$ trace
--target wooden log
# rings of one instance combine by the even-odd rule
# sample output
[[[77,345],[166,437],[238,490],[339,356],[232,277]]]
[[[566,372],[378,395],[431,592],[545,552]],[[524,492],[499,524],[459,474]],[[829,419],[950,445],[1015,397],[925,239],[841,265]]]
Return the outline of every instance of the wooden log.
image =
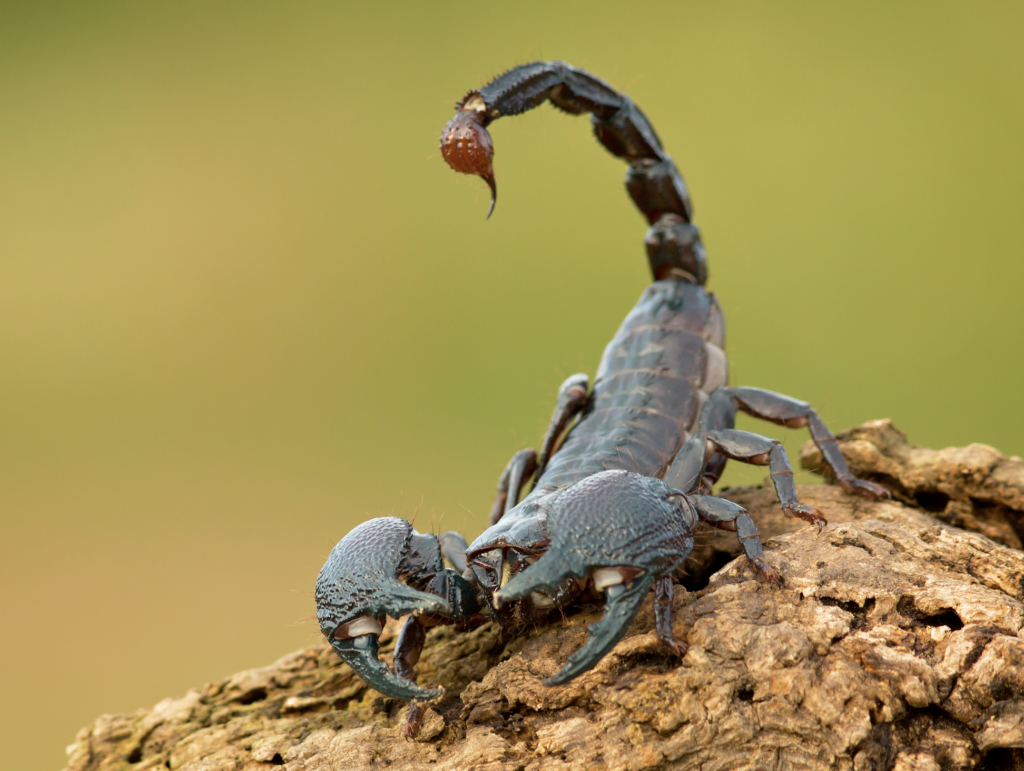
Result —
[[[748,507],[766,537],[766,554],[785,579],[781,591],[760,582],[742,557],[711,571],[736,545],[721,535],[703,536],[674,604],[675,634],[691,646],[680,662],[656,644],[650,601],[619,645],[591,672],[562,687],[540,685],[581,643],[600,609],[585,609],[509,641],[491,624],[462,635],[446,628],[432,629],[418,667],[422,685],[444,684],[447,697],[428,711],[417,742],[402,736],[409,706],[383,698],[368,688],[323,644],[290,654],[269,666],[236,674],[130,715],[103,716],[79,733],[69,752],[69,771],[166,768],[193,771],[284,769],[592,770],[697,769],[1024,769],[1024,553],[1019,549],[1024,465],[981,445],[937,451],[915,449],[885,420],[843,432],[841,445],[856,473],[891,485],[899,500],[872,503],[824,485],[801,485],[801,499],[824,510],[831,522],[820,536],[813,527],[784,518],[766,488],[735,488],[725,495]],[[393,647],[396,623],[384,631],[386,653]],[[814,450],[805,448],[803,463],[814,468]]]

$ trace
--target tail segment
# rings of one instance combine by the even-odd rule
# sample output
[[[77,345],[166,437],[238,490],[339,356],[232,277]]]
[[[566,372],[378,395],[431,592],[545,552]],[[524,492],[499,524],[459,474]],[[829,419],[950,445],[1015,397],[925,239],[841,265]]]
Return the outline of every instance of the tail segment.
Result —
[[[594,133],[608,151],[630,163],[625,182],[631,198],[650,224],[645,243],[652,271],[656,280],[672,277],[688,279],[700,284],[706,282],[706,260],[699,232],[691,222],[692,208],[685,184],[671,157],[665,153],[652,126],[632,100],[593,75],[562,62],[536,62],[517,67],[501,75],[481,89],[469,92],[458,105],[456,115],[444,128],[440,144],[443,157],[454,170],[481,176],[489,185],[492,195],[489,217],[496,201],[496,185],[493,172],[493,146],[486,128],[496,118],[523,113],[549,100],[558,108],[570,114],[591,113]]]

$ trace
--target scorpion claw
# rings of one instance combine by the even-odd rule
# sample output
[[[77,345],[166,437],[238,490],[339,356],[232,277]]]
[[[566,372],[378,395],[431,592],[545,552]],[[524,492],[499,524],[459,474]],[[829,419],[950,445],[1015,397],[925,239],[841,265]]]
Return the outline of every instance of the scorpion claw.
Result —
[[[315,589],[318,621],[322,632],[338,654],[369,685],[387,696],[404,700],[437,698],[442,692],[418,687],[411,679],[397,677],[378,657],[380,635],[386,617],[398,618],[408,614],[427,614],[453,620],[468,618],[477,609],[474,596],[461,577],[443,566],[440,545],[435,535],[418,533],[403,519],[390,517],[371,520],[356,527],[336,545],[319,574]]]
[[[615,645],[624,635],[655,581],[654,572],[647,572],[634,580],[626,581],[609,586],[605,590],[606,602],[602,619],[588,627],[587,641],[582,647],[570,656],[565,666],[553,676],[543,681],[546,686],[561,685],[592,669]],[[524,598],[534,591],[553,591],[565,577],[558,568],[559,560],[543,558],[528,570],[518,575],[495,594],[495,599],[504,601]],[[638,574],[644,571],[636,568],[613,568],[599,573]],[[600,579],[595,576],[596,583],[600,587]]]
[[[415,699],[426,700],[434,700],[443,695],[444,689],[440,688],[432,690],[423,688],[408,680],[400,679],[393,674],[385,662],[378,660],[379,646],[376,634],[366,634],[351,638],[331,641],[332,646],[342,659],[371,687],[388,697],[407,701]]]
[[[653,583],[654,576],[649,573],[645,577],[631,582],[610,587],[606,592],[606,603],[602,618],[597,622],[589,626],[586,643],[568,658],[567,663],[553,676],[542,681],[545,686],[561,685],[590,670],[615,646],[624,635],[640,608]]]
[[[563,684],[591,669],[623,637],[655,581],[671,572],[692,549],[692,521],[687,519],[677,500],[680,495],[659,480],[618,469],[595,474],[560,492],[547,508],[553,538],[543,557],[512,578],[492,596],[498,602],[524,598],[536,592],[554,595],[567,580],[592,581],[595,589],[605,593],[606,602],[602,619],[589,627],[587,641],[545,685]]]

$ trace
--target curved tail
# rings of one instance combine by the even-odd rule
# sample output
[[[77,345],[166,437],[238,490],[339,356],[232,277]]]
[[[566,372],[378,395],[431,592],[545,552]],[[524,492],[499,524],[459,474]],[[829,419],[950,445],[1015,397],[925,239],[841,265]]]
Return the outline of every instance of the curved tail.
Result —
[[[691,223],[692,207],[685,184],[671,157],[666,154],[650,122],[631,99],[589,73],[558,61],[524,64],[501,75],[482,88],[468,93],[458,104],[456,115],[445,127],[439,142],[444,159],[456,171],[481,176],[489,185],[492,195],[488,218],[496,203],[496,184],[493,171],[493,144],[486,127],[495,119],[528,111],[548,100],[559,109],[572,115],[590,112],[595,135],[606,149],[629,164],[625,184],[632,199],[651,226],[644,241],[655,280],[676,276],[702,284],[706,281],[706,261],[698,229]]]

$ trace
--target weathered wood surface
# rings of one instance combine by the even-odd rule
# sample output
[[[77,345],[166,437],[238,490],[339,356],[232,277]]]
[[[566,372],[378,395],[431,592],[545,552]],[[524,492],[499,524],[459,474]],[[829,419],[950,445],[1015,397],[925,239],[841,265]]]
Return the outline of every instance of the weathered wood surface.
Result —
[[[676,593],[675,634],[691,646],[681,663],[670,658],[655,642],[651,604],[640,613],[629,634],[596,669],[563,688],[539,685],[581,642],[599,610],[584,611],[506,643],[492,625],[462,635],[445,628],[432,630],[419,667],[422,684],[444,683],[446,699],[428,714],[417,742],[402,739],[407,707],[370,692],[323,644],[291,654],[263,669],[249,670],[130,715],[103,716],[79,733],[69,752],[70,771],[101,769],[370,769],[581,769],[1024,769],[1024,553],[1019,550],[1024,519],[1024,465],[982,445],[933,451],[914,448],[885,420],[841,434],[843,450],[858,474],[892,485],[898,500],[873,503],[847,496],[833,486],[800,486],[802,500],[822,508],[831,521],[823,533],[782,516],[768,489],[736,488],[728,496],[749,507],[766,537],[766,553],[786,581],[780,592],[761,584],[742,558],[730,562],[697,591]],[[689,565],[689,586],[699,586],[735,542],[718,534],[703,538]],[[808,446],[801,461],[814,468],[816,452]]]

